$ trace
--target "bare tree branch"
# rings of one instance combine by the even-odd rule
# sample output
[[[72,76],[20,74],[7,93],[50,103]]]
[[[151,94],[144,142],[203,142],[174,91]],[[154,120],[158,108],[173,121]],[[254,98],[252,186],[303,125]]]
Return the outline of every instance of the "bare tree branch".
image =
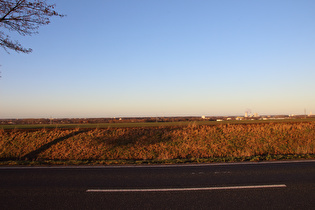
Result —
[[[0,26],[10,31],[14,31],[18,33],[23,36],[30,35],[38,33],[38,28],[43,25],[46,25],[50,23],[50,18],[55,16],[58,17],[64,17],[64,15],[59,13],[55,11],[55,4],[50,5],[46,3],[46,0],[0,0]],[[8,52],[8,49],[18,52],[29,53],[33,50],[29,48],[25,48],[17,41],[11,41],[10,36],[1,31],[0,32],[0,46]]]

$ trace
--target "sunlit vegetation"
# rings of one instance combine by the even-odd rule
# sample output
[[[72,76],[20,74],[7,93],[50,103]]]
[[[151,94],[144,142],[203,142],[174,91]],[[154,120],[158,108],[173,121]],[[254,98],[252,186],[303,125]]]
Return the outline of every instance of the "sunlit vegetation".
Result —
[[[202,125],[192,124],[184,126],[147,127],[88,129],[42,129],[30,131],[26,130],[0,130],[0,159],[2,163],[10,161],[37,161],[43,163],[51,161],[57,161],[75,163],[98,163],[102,164],[119,163],[152,163],[195,162],[232,161],[249,160],[253,161],[292,158],[314,158],[315,150],[315,122],[304,122],[300,123],[275,123],[253,124],[236,124]]]

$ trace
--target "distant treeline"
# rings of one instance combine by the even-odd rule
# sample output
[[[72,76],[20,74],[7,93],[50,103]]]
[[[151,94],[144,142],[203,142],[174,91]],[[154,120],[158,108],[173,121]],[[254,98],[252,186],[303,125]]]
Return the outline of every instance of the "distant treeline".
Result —
[[[110,118],[41,118],[19,119],[0,119],[0,125],[20,125],[43,124],[83,124],[114,123],[131,123],[154,122],[171,122],[204,121],[215,121],[219,119],[226,120],[235,120],[238,116],[209,116],[211,117],[206,116],[200,117],[202,116],[187,116],[183,117],[181,116],[179,117],[132,117]],[[310,118],[313,116],[298,115],[291,117],[287,115],[274,115],[272,116],[249,117],[245,119],[259,119],[262,117],[283,119],[286,118],[291,118],[296,119],[303,118]]]
[[[32,124],[77,124],[98,123],[129,123],[135,122],[139,123],[144,122],[171,122],[192,121],[198,121],[205,120],[200,117],[139,117],[137,118],[62,118],[50,119],[46,118],[32,119],[6,119],[0,120],[0,124],[4,125],[17,124],[15,125]],[[210,117],[212,118],[207,118],[206,120],[215,121],[218,117]]]

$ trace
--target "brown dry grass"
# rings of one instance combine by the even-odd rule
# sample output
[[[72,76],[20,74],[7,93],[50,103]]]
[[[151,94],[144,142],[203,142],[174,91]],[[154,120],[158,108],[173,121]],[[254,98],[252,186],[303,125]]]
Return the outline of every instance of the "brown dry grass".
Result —
[[[25,159],[46,160],[149,160],[192,159],[226,157],[230,157],[234,158],[245,157],[275,155],[294,155],[315,154],[315,122],[310,122],[306,123],[280,123],[258,124],[240,124],[209,126],[199,126],[193,125],[182,127],[134,128],[115,128],[86,130],[80,131],[72,129],[64,130],[60,129],[29,131],[18,130],[6,132],[7,131],[0,131],[0,158],[2,161],[7,160],[21,160]]]

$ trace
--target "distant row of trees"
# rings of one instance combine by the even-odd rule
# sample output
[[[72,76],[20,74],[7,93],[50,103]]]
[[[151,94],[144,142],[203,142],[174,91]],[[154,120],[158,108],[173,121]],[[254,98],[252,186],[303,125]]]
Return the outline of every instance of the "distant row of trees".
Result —
[[[93,124],[98,123],[133,123],[156,122],[176,122],[199,121],[203,121],[205,120],[199,117],[135,117],[133,118],[61,118],[51,119],[47,118],[31,119],[0,119],[0,125],[8,125],[12,124],[16,125],[31,124],[82,124],[89,123]],[[210,118],[206,120],[209,121],[214,121],[217,119],[215,118]]]

